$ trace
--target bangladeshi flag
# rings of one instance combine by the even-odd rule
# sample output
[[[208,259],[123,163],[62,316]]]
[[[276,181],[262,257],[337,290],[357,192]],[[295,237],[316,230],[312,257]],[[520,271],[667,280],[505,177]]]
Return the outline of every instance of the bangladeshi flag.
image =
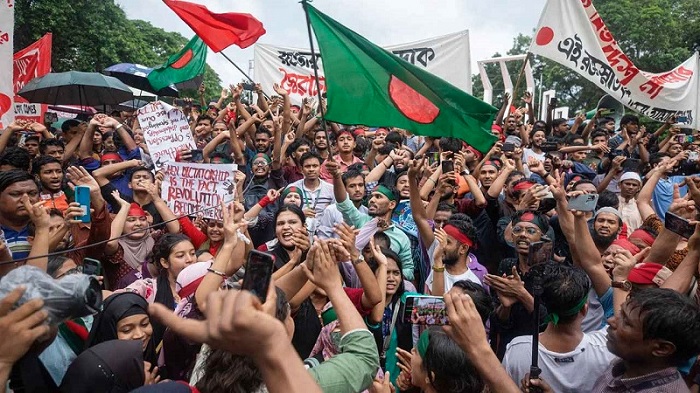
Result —
[[[193,79],[204,73],[205,69],[207,53],[207,46],[197,35],[179,52],[169,57],[166,63],[157,68],[153,69],[148,75],[148,79],[155,91],[157,91],[172,84],[182,83]]]
[[[331,121],[346,124],[361,124],[369,126],[391,126],[409,130],[418,135],[434,137],[456,137],[463,140],[480,151],[487,152],[497,139],[491,132],[492,123],[498,109],[470,95],[428,72],[408,62],[377,46],[306,3],[304,3],[317,39],[322,58],[328,103],[326,118]]]

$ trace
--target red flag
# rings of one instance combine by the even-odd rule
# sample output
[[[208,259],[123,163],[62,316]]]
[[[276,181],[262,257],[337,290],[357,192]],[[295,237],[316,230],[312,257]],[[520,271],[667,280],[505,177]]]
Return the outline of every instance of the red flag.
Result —
[[[14,54],[14,89],[15,93],[18,91],[32,79],[43,76],[50,72],[51,67],[52,49],[52,33],[47,33],[42,38],[25,48]],[[47,105],[27,103],[28,101],[16,94],[14,99],[15,105],[16,118],[21,119],[35,121],[43,124],[43,116],[47,109]]]
[[[204,6],[184,1],[170,0],[163,0],[185,23],[189,25],[200,38],[215,52],[220,52],[231,45],[235,44],[242,48],[246,48],[256,42],[266,31],[261,22],[251,15],[242,13],[213,13]]]

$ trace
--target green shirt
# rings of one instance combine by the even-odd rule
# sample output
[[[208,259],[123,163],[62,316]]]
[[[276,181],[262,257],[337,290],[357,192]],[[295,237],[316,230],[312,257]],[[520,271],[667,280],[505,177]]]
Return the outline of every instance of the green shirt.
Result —
[[[402,267],[402,271],[405,279],[409,280],[413,280],[414,276],[414,265],[411,250],[411,242],[407,235],[401,230],[392,225],[387,229],[383,231],[391,240],[390,249],[399,256]],[[346,223],[352,225],[356,228],[361,228],[373,219],[368,214],[362,213],[356,208],[347,196],[343,202],[337,202],[337,209],[341,212]]]
[[[354,393],[363,391],[371,385],[379,367],[379,359],[377,346],[373,335],[367,329],[358,329],[346,333],[340,340],[340,353],[323,362],[318,366],[308,370],[325,393]]]

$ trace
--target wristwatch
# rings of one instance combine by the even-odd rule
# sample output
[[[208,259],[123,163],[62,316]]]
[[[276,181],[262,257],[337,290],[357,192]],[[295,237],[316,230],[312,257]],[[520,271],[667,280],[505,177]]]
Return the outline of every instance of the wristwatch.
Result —
[[[361,255],[360,254],[357,258],[351,261],[353,265],[354,266],[355,266],[364,262],[365,262],[365,258]]]
[[[613,280],[611,284],[613,288],[618,288],[628,292],[632,290],[632,285],[628,280],[618,281]]]

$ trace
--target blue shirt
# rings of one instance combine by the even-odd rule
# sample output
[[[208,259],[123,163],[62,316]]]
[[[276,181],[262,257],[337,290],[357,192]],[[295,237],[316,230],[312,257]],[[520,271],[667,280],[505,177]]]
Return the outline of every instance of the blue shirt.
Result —
[[[673,185],[680,183],[686,178],[683,176],[671,176],[669,177],[660,179],[655,188],[652,195],[652,205],[658,216],[663,222],[665,215],[673,201]],[[687,192],[687,186],[679,187],[680,194],[681,198],[685,196]]]
[[[27,258],[31,250],[31,246],[27,239],[29,233],[27,225],[21,231],[16,231],[10,228],[4,226],[0,226],[4,234],[6,243],[10,252],[14,260]]]

